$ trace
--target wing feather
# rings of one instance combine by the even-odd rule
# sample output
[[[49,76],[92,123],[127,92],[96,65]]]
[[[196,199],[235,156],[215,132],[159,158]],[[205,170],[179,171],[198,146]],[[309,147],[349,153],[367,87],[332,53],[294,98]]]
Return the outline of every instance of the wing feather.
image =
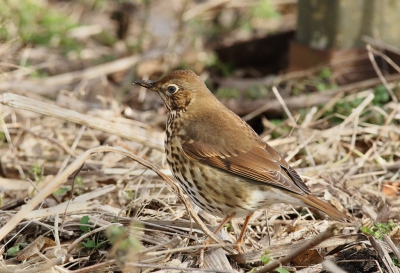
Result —
[[[206,164],[243,177],[257,181],[261,183],[266,183],[301,195],[305,195],[311,192],[294,169],[292,169],[286,161],[271,147],[265,143],[259,143],[247,151],[237,151],[233,149],[230,150],[222,149],[217,146],[203,143],[198,141],[190,141],[182,144],[182,148],[186,154]]]

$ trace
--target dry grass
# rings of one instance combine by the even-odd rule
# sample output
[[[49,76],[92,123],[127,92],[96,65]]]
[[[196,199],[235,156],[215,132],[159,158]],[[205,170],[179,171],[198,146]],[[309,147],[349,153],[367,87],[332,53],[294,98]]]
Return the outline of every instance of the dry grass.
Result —
[[[353,248],[372,251],[378,255],[370,258],[382,272],[397,272],[392,260],[397,255],[400,242],[400,107],[394,96],[399,93],[398,80],[386,82],[387,77],[380,75],[393,99],[379,108],[374,102],[375,90],[363,88],[333,95],[323,107],[307,109],[301,116],[284,107],[286,98],[275,92],[277,99],[289,118],[280,127],[264,119],[265,133],[262,137],[283,155],[301,175],[313,193],[353,217],[354,222],[338,226],[316,211],[279,204],[254,214],[245,238],[245,254],[235,254],[231,244],[240,232],[244,219],[235,220],[215,237],[210,231],[217,225],[219,219],[192,207],[174,182],[164,159],[163,146],[163,132],[159,124],[164,124],[165,116],[162,107],[156,107],[152,96],[136,87],[129,87],[142,105],[153,105],[150,109],[139,110],[122,103],[133,96],[112,92],[122,87],[111,84],[106,76],[136,66],[143,71],[153,71],[156,75],[160,70],[147,68],[160,63],[165,67],[174,66],[174,59],[162,57],[180,49],[154,50],[98,65],[91,65],[77,70],[37,79],[28,76],[32,71],[21,65],[21,56],[29,56],[17,50],[21,45],[12,41],[0,47],[0,56],[13,51],[16,59],[8,57],[0,74],[1,123],[0,233],[2,258],[0,272],[37,272],[41,271],[74,272],[112,271],[135,272],[238,272],[249,271],[269,260],[300,254],[287,269],[302,272],[315,272],[323,267],[335,271],[335,263],[323,261]],[[379,239],[360,233],[360,228],[388,222],[393,222],[393,230]],[[330,106],[355,100],[361,101],[348,115],[335,114],[323,115]],[[86,89],[95,90],[100,85],[105,94],[95,94],[93,99],[83,99]],[[185,13],[179,11],[184,18],[202,10],[193,8]],[[37,61],[43,68],[54,65],[43,58]],[[208,236],[214,237],[214,242],[203,247]],[[371,123],[378,115],[382,121],[377,124]],[[208,12],[216,7],[199,6]],[[277,133],[281,136],[272,140],[271,133]],[[298,81],[299,77],[293,77],[285,81]],[[65,61],[64,57],[55,57],[57,61]],[[259,268],[257,272],[266,272],[267,268]]]
[[[120,116],[116,112],[91,110],[91,114],[82,114],[50,104],[5,92],[1,97],[4,139],[1,147],[3,180],[1,180],[3,209],[1,217],[3,224],[0,235],[7,243],[2,247],[3,251],[20,243],[29,243],[39,235],[51,238],[46,246],[63,251],[61,257],[56,256],[47,260],[42,254],[34,259],[34,265],[50,266],[57,262],[59,266],[75,268],[79,272],[90,266],[112,270],[121,264],[146,268],[171,269],[181,267],[207,266],[206,262],[222,244],[209,245],[202,261],[196,253],[201,250],[205,238],[204,233],[191,219],[182,202],[158,175],[142,165],[134,162],[130,158],[156,163],[161,173],[171,177],[163,158],[163,153],[157,148],[162,146],[162,132]],[[305,122],[299,125],[293,123],[294,118],[287,123],[294,128],[290,135],[269,142],[295,166],[305,166],[297,169],[315,194],[322,197],[339,209],[349,211],[354,217],[354,222],[344,228],[323,248],[317,248],[323,253],[335,246],[359,240],[358,233],[361,226],[376,222],[399,221],[400,207],[398,190],[400,129],[393,121],[399,109],[387,107],[384,125],[374,125],[363,121],[362,115],[367,112],[380,111],[371,102],[374,95],[370,90],[363,93],[363,102],[338,125],[324,129],[315,129],[323,120],[313,120],[314,111],[310,111]],[[247,255],[232,255],[232,259],[240,264],[259,261],[265,249],[270,249],[270,256],[276,258],[285,255],[304,241],[327,229],[330,224],[330,220],[309,220],[317,216],[305,210],[301,213],[289,206],[280,204],[256,213],[248,229],[246,240]],[[119,225],[131,226],[129,235],[140,241],[140,247],[133,249],[135,261],[121,261],[110,253],[121,251],[106,238],[104,230]],[[21,261],[45,252],[42,246],[28,256],[5,257],[4,264],[5,268],[20,269],[31,267]],[[224,231],[223,239],[233,241],[240,231],[243,219],[234,221],[228,232]],[[80,221],[84,215],[89,215],[90,232],[83,236]],[[200,214],[204,221],[212,226],[218,221],[213,216]],[[100,144],[125,147],[123,150],[105,146],[96,149]]]

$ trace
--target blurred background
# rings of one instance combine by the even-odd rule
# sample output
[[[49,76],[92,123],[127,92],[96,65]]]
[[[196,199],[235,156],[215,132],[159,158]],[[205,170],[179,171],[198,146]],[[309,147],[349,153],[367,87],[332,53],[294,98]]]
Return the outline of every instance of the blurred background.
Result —
[[[153,1],[147,0],[126,1],[96,0],[73,1],[41,0],[1,0],[0,5],[0,56],[2,64],[0,91],[11,87],[52,98],[57,98],[62,103],[69,104],[62,90],[68,90],[82,103],[69,105],[71,107],[102,107],[97,95],[114,99],[136,110],[145,111],[157,109],[163,104],[155,95],[132,86],[133,80],[139,78],[157,79],[172,69],[190,69],[201,75],[209,87],[227,106],[247,120],[261,134],[264,130],[261,119],[264,114],[275,123],[285,118],[281,106],[269,101],[276,99],[270,91],[271,86],[276,85],[284,98],[301,97],[287,102],[293,111],[325,104],[333,97],[328,92],[341,86],[376,78],[377,74],[367,54],[366,43],[370,44],[390,57],[393,62],[398,61],[400,42],[396,21],[400,14],[400,4],[396,1],[361,1],[251,0],[247,1],[225,0],[206,1],[194,0]],[[346,115],[361,101],[356,99],[336,104],[319,115],[326,116],[336,112]],[[361,88],[374,87],[377,93],[376,102],[383,105],[399,94],[389,94],[378,81]],[[91,68],[97,72],[65,79],[53,76]],[[376,63],[385,75],[397,71],[379,56],[375,56]],[[323,93],[323,97],[313,97],[305,99],[304,95]],[[359,89],[357,85],[346,92],[355,92]]]

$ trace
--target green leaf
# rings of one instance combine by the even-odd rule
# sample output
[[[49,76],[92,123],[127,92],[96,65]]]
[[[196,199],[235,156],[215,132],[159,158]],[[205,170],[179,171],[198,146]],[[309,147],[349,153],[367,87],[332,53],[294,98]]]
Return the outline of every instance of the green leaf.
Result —
[[[7,250],[7,255],[10,256],[16,256],[20,250],[20,244],[18,244],[12,247]]]
[[[83,216],[80,220],[80,224],[83,224],[80,226],[80,230],[85,233],[86,233],[90,231],[89,222],[90,219],[89,216]]]
[[[95,248],[95,242],[91,239],[87,239],[83,245],[87,248]]]
[[[395,265],[400,268],[400,261],[395,257],[393,257],[392,260]]]
[[[54,192],[53,193],[54,196],[59,196],[63,195],[69,191],[69,188],[62,187],[60,188]]]
[[[269,256],[270,252],[269,250],[266,250],[262,256],[261,254],[261,259],[260,259],[263,264],[267,264],[271,262],[274,259]]]
[[[319,74],[319,77],[322,79],[330,79],[332,75],[332,70],[331,72],[330,68],[326,67],[324,68],[323,68]]]
[[[360,229],[363,233],[371,235],[376,238],[379,239],[383,239],[383,234],[388,234],[395,228],[395,224],[393,222],[390,222],[386,223],[377,223],[371,227],[365,227],[365,226]]]
[[[280,267],[276,269],[274,270],[280,273],[290,273],[288,270],[282,267]]]
[[[78,176],[77,176],[74,181],[75,185],[78,186],[84,186],[84,182],[82,177]]]

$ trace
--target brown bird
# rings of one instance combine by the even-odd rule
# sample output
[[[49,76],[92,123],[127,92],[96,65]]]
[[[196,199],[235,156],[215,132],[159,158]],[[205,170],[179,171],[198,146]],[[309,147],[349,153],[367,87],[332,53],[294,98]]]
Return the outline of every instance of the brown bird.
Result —
[[[336,220],[345,221],[347,216],[335,208],[312,195],[310,190],[297,173],[273,148],[263,141],[251,127],[237,115],[225,107],[209,90],[201,79],[194,72],[187,70],[178,70],[170,73],[157,81],[145,80],[138,80],[134,83],[159,93],[168,110],[168,118],[166,128],[165,149],[167,162],[174,176],[179,182],[185,192],[197,206],[214,215],[221,217],[225,217],[214,233],[218,233],[225,223],[234,217],[246,217],[245,222],[237,242],[241,244],[248,223],[254,211],[278,203],[286,203],[299,206],[308,206],[319,210],[327,214]]]

